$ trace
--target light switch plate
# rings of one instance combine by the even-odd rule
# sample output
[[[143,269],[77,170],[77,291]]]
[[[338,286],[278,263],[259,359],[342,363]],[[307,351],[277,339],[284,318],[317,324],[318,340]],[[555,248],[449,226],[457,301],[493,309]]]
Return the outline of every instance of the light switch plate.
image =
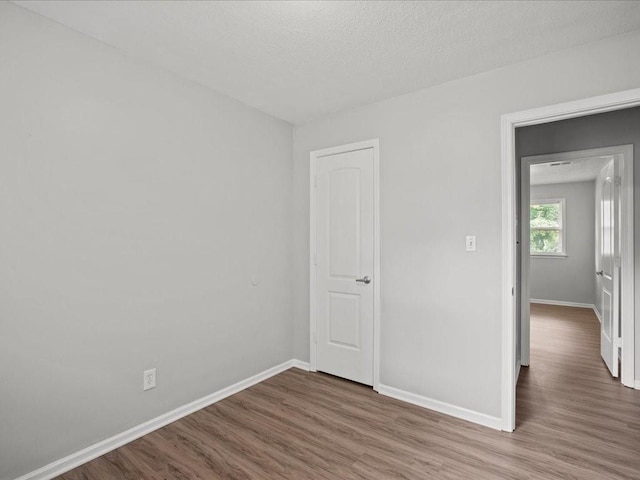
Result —
[[[474,235],[468,235],[470,236],[466,236],[466,251],[469,252],[475,252],[476,250],[476,236]]]

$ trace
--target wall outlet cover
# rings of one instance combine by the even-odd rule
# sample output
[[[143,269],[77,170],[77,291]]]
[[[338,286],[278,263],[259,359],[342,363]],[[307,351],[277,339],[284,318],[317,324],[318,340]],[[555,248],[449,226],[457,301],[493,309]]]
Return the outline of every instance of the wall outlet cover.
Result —
[[[156,370],[154,367],[153,369],[145,370],[143,373],[143,390],[148,390],[156,387]]]

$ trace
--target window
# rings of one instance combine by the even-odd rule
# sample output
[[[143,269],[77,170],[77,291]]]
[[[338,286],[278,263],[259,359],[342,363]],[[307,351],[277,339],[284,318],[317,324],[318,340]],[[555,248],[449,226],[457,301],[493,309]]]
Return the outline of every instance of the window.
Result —
[[[530,207],[530,255],[555,256],[566,256],[565,247],[565,237],[563,228],[565,212],[565,199],[550,199],[548,200],[532,200]]]

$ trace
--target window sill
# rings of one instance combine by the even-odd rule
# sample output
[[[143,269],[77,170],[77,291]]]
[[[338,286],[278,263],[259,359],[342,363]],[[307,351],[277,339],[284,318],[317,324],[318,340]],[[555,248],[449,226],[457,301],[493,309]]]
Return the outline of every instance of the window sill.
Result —
[[[568,255],[566,254],[530,254],[531,259],[532,258],[553,259],[563,259],[568,257]]]

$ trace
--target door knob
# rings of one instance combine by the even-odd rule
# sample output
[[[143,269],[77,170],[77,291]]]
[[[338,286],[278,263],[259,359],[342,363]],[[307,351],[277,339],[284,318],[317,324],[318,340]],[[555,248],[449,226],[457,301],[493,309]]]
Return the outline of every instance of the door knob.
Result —
[[[599,270],[601,271],[596,271],[595,274],[599,276],[602,276],[603,274],[603,270]]]
[[[366,276],[360,279],[356,279],[356,282],[360,282],[362,283],[369,284],[371,282],[371,278],[368,276]]]

